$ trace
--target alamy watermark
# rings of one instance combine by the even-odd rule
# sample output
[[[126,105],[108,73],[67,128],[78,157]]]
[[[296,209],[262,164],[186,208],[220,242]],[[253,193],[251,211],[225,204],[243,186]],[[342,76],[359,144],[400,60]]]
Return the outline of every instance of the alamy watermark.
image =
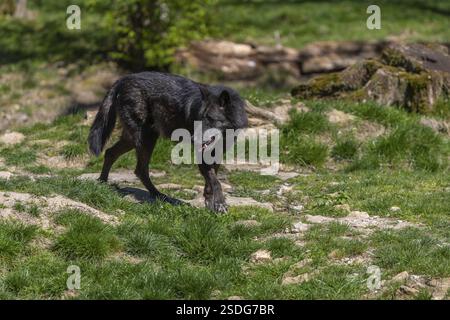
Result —
[[[371,5],[367,7],[367,9],[366,13],[371,15],[367,18],[366,25],[369,30],[380,29],[381,29],[381,10],[379,6],[377,5]]]
[[[279,129],[273,129],[253,128],[233,130],[235,129],[226,129],[224,134],[216,128],[203,130],[201,121],[194,121],[194,134],[192,134],[186,129],[181,128],[174,130],[171,136],[171,141],[176,141],[179,143],[172,149],[171,156],[171,160],[173,164],[194,164],[207,163],[205,164],[223,163],[229,165],[240,165],[244,164],[257,165],[261,167],[260,174],[269,175],[274,175],[278,173],[279,167]],[[194,148],[192,151],[192,144]]]
[[[71,5],[67,7],[66,12],[69,16],[67,17],[66,22],[67,29],[72,30],[80,30],[81,28],[81,10],[79,6],[77,5]]]
[[[69,265],[66,271],[70,275],[67,279],[66,284],[68,289],[71,290],[80,290],[81,288],[81,271],[79,266],[75,265]]]

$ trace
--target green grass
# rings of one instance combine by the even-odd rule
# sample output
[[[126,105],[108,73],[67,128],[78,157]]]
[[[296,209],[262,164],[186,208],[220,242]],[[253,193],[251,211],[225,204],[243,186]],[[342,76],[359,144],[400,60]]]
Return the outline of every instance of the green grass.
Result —
[[[36,236],[37,228],[33,226],[29,226],[19,222],[12,220],[10,221],[6,220],[2,220],[0,223],[0,262],[6,259],[15,257],[18,255],[25,253],[28,249],[27,244]]]
[[[36,151],[32,149],[22,146],[6,147],[2,148],[0,147],[0,155],[5,161],[5,165],[28,165],[31,163],[35,162],[37,158]]]
[[[371,242],[375,247],[375,264],[390,271],[394,274],[405,271],[415,274],[425,274],[435,276],[448,277],[450,273],[450,247],[447,245],[440,245],[440,242],[424,230],[410,229],[409,230],[386,232],[379,232],[374,235]]]
[[[99,219],[91,217],[79,211],[61,212],[55,221],[68,227],[68,230],[58,237],[53,247],[54,251],[60,254],[67,259],[74,259],[78,258],[89,259],[103,259],[103,258],[119,249],[119,241],[109,226],[103,224]]]
[[[218,34],[236,41],[252,41],[256,39],[261,43],[272,45],[276,43],[274,33],[279,31],[282,45],[299,48],[312,41],[337,40],[371,40],[383,39],[390,35],[399,35],[407,33],[407,40],[439,41],[444,42],[449,38],[448,18],[449,4],[442,1],[398,1],[394,2],[385,0],[376,3],[381,9],[381,30],[367,30],[366,21],[369,16],[366,12],[367,7],[373,3],[369,1],[348,1],[329,1],[311,2],[307,1],[273,2],[264,2],[258,1],[242,3],[233,1],[223,1],[219,7],[215,9],[216,20],[221,26]]]
[[[266,175],[262,175],[258,173],[247,171],[237,171],[229,174],[228,176],[229,180],[233,185],[237,185],[242,188],[257,190],[261,190],[268,189],[272,188],[280,183],[280,181],[277,177],[273,176]]]
[[[352,137],[345,137],[338,139],[332,149],[331,154],[332,157],[337,160],[349,160],[354,159],[358,152],[359,147],[359,143]]]

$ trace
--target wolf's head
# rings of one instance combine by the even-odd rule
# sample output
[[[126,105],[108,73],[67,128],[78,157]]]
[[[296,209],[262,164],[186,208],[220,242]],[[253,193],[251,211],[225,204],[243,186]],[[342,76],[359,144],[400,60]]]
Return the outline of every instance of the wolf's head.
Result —
[[[222,136],[225,136],[226,130],[231,129],[235,130],[245,128],[248,126],[248,120],[245,108],[245,102],[242,100],[237,92],[230,88],[219,86],[213,86],[209,87],[200,87],[203,102],[199,120],[202,122],[202,131],[204,133],[210,129],[216,129],[221,132]],[[215,138],[214,136],[210,138],[204,134],[203,147],[205,147],[214,142]]]

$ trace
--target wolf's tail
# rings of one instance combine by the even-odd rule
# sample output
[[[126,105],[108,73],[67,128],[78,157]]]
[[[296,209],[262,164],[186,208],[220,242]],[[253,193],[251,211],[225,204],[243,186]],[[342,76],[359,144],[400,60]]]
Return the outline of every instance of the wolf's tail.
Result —
[[[114,128],[116,121],[116,109],[114,105],[116,94],[117,84],[114,84],[105,97],[102,103],[91,127],[88,138],[89,148],[92,153],[96,156],[99,156],[103,149]]]

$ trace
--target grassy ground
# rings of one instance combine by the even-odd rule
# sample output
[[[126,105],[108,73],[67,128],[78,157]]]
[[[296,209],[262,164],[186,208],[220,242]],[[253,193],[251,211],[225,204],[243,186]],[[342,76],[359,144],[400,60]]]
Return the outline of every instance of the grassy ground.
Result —
[[[80,209],[65,207],[55,211],[44,204],[17,200],[11,207],[0,202],[0,298],[58,298],[116,299],[162,298],[213,299],[237,296],[249,299],[323,299],[398,298],[399,283],[387,283],[393,276],[403,271],[429,278],[440,279],[450,277],[450,213],[449,137],[420,125],[420,116],[370,103],[356,104],[345,101],[306,101],[309,112],[291,114],[291,120],[281,128],[281,159],[284,166],[301,174],[286,181],[241,170],[223,173],[223,180],[232,186],[231,196],[248,197],[273,205],[274,211],[257,207],[232,207],[227,215],[218,216],[204,209],[134,202],[120,194],[116,186],[76,179],[83,173],[99,173],[103,158],[88,157],[86,142],[89,127],[82,114],[60,117],[52,123],[21,127],[26,140],[14,146],[0,145],[0,171],[14,173],[0,177],[0,196],[16,192],[47,198],[53,195],[60,195],[96,209],[118,220],[116,224],[108,223]],[[450,38],[448,17],[449,5],[443,1],[378,1],[382,11],[382,30],[369,32],[365,27],[367,2],[361,1],[318,1],[264,2],[242,5],[237,2],[220,2],[213,36],[235,40],[274,44],[274,32],[279,30],[283,45],[299,47],[316,40],[375,40],[394,34],[412,40],[446,41]],[[89,68],[89,64],[104,59],[107,36],[95,16],[86,15],[80,35],[69,33],[60,22],[65,16],[65,2],[47,1],[36,23],[0,18],[0,30],[9,36],[0,39],[0,89],[2,106],[20,104],[24,113],[36,113],[36,98],[24,99],[27,92],[44,92],[39,102],[53,108],[50,98],[69,95],[57,63],[64,60],[70,78]],[[160,142],[153,157],[152,169],[165,171],[167,175],[154,178],[155,184],[176,183],[182,186],[178,190],[164,189],[169,194],[189,201],[193,196],[191,190],[203,182],[195,166],[174,166],[169,163],[170,142]],[[402,230],[376,229],[367,234],[335,220],[329,223],[310,224],[307,231],[291,232],[293,223],[305,222],[307,215],[341,218],[356,210],[365,212],[371,216],[410,222],[412,226]],[[240,92],[255,105],[271,108],[279,104],[283,93],[244,87]],[[366,285],[368,265],[380,266],[383,284],[382,290],[371,292]],[[80,266],[81,290],[67,290],[67,268],[72,265]],[[117,162],[114,170],[134,170],[135,158],[131,152]],[[259,250],[268,250],[272,258],[259,262],[252,257]],[[330,112],[344,111],[344,122],[331,121]],[[448,103],[433,118],[448,120]],[[409,298],[428,299],[431,294],[420,290]],[[285,284],[288,277],[305,280],[294,284]]]
[[[381,8],[381,30],[367,30],[366,22],[368,15],[366,11],[367,7],[373,3],[369,1],[332,1],[300,1],[263,1],[253,2],[223,1],[218,10],[218,20],[226,26],[220,30],[224,37],[238,41],[253,41],[257,39],[258,43],[275,44],[275,32],[279,32],[282,45],[299,48],[310,42],[325,40],[379,40],[391,36],[399,36],[412,41],[437,41],[448,42],[450,35],[450,23],[448,17],[450,6],[448,2],[435,0],[431,1],[416,1],[412,0],[396,1],[377,1],[377,5]]]
[[[0,190],[47,196],[58,194],[88,205],[119,219],[119,224],[111,225],[81,211],[68,208],[49,213],[46,208],[23,202],[16,203],[12,210],[22,217],[48,217],[55,227],[48,229],[27,223],[27,219],[2,219],[0,225],[0,298],[163,298],[213,299],[240,296],[245,298],[316,299],[356,299],[366,297],[370,292],[366,285],[368,264],[375,264],[381,268],[383,281],[402,271],[435,278],[449,277],[450,263],[449,173],[443,161],[448,158],[448,137],[430,131],[416,123],[418,117],[393,109],[383,109],[373,104],[355,105],[343,101],[330,104],[308,102],[309,113],[292,115],[292,119],[282,130],[282,140],[290,154],[285,161],[304,174],[286,181],[245,171],[226,172],[226,181],[234,187],[232,195],[249,197],[274,204],[275,211],[252,207],[232,207],[229,214],[218,216],[204,209],[133,202],[119,194],[114,186],[75,179],[82,173],[99,171],[101,160],[87,157],[85,143],[88,127],[81,115],[63,117],[48,125],[40,124],[20,130],[26,135],[25,141],[13,147],[0,146],[1,170],[16,171],[16,175],[7,180],[0,178]],[[301,221],[307,214],[334,217],[347,216],[341,205],[376,216],[405,220],[423,226],[397,230],[376,230],[368,236],[363,236],[345,224],[336,222],[314,225],[297,237],[283,236],[294,222]],[[189,188],[203,183],[194,166],[174,166],[169,163],[170,143],[164,142],[158,145],[152,168],[167,171],[166,176],[155,178],[156,183],[173,182]],[[367,120],[387,127],[384,133],[376,137],[358,137],[358,132],[345,132],[345,127],[330,122],[326,115],[332,107],[354,115],[352,129]],[[67,267],[75,264],[81,268],[81,290],[71,291],[66,289]],[[135,158],[131,152],[117,163],[116,169],[134,169]],[[373,297],[386,299],[396,298],[396,285],[387,286]],[[272,260],[257,263],[250,257],[258,250],[270,250]],[[309,280],[299,284],[282,284],[287,274],[295,276],[309,274]],[[55,157],[67,165],[53,169],[47,162],[49,157]],[[273,196],[282,185],[293,187],[282,197]],[[190,193],[166,191],[179,197],[190,199]],[[370,254],[370,258],[350,263],[341,262]],[[293,204],[303,204],[301,213],[291,209]],[[418,151],[410,145],[412,138],[422,147]],[[430,298],[429,294],[422,292],[415,298]],[[296,127],[298,140],[290,140]],[[317,152],[318,148],[326,149],[325,153]],[[425,158],[424,152],[433,153]],[[258,223],[245,224],[250,220]]]

